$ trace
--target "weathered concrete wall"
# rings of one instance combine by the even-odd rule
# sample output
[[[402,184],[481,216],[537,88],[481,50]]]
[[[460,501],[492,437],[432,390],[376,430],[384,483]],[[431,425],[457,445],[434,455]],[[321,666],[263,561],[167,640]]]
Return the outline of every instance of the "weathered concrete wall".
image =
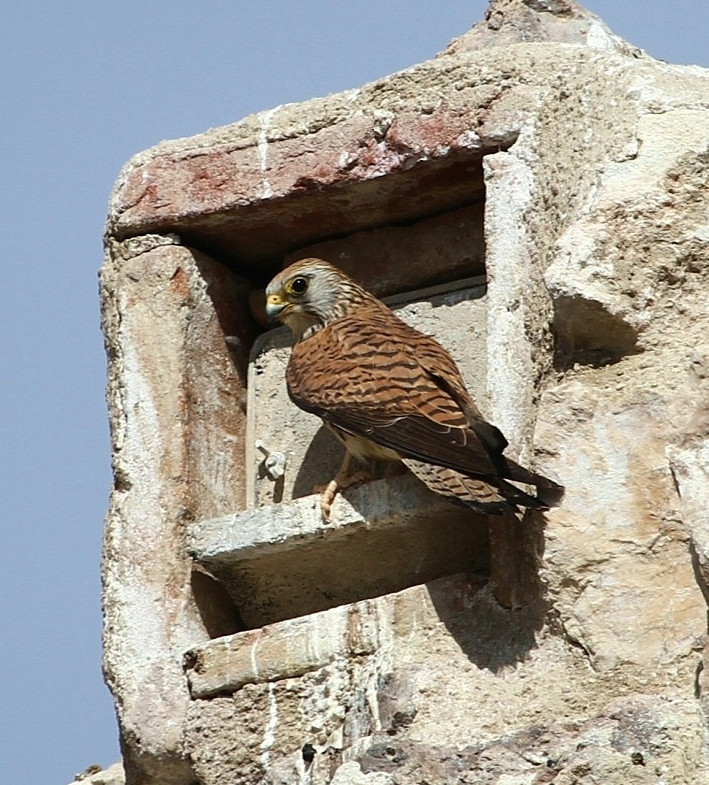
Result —
[[[195,594],[192,566],[184,546],[183,529],[190,520],[224,513],[243,504],[244,488],[242,450],[245,417],[238,403],[244,386],[230,359],[215,304],[231,293],[229,307],[222,309],[229,333],[241,330],[239,311],[232,307],[241,284],[230,272],[213,261],[172,242],[171,238],[143,238],[109,246],[110,253],[101,273],[104,324],[110,361],[108,390],[113,444],[114,489],[105,529],[103,571],[105,632],[105,673],[108,684],[117,697],[127,775],[145,770],[158,782],[190,781],[189,770],[180,763],[188,695],[182,672],[183,652],[217,623],[217,611],[208,609],[201,613]]]
[[[127,164],[112,196],[102,287],[116,481],[107,522],[104,561],[105,669],[118,706],[128,783],[474,783],[701,783],[709,777],[704,671],[709,564],[709,195],[709,72],[655,62],[616,37],[575,4],[495,0],[486,19],[436,59],[348,93],[275,109],[194,138],[161,144]],[[259,323],[259,289],[282,263],[315,253],[341,266],[383,297],[485,273],[488,292],[457,318],[435,320],[437,334],[486,385],[476,393],[489,417],[508,435],[511,454],[561,478],[568,490],[562,507],[516,524],[457,518],[406,477],[381,480],[338,498],[329,527],[316,516],[317,504],[297,475],[329,460],[311,421],[283,434],[289,460],[278,498],[254,459],[253,437],[276,442],[287,403],[281,381],[283,350],[246,360]]]

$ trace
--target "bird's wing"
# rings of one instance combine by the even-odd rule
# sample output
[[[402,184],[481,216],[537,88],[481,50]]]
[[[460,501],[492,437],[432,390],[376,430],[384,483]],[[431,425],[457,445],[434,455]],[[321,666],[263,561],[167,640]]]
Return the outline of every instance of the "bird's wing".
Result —
[[[298,406],[321,417],[324,421],[346,432],[368,438],[395,451],[402,456],[451,468],[466,474],[498,475],[504,472],[505,462],[501,454],[507,442],[497,429],[484,421],[468,394],[455,362],[435,340],[411,328],[390,312],[386,311],[341,318],[294,347],[286,374],[290,396]]]

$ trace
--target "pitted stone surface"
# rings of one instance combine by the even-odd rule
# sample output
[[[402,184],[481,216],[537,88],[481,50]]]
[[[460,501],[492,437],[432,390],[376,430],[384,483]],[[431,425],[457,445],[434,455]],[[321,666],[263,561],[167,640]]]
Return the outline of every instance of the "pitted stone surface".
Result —
[[[127,163],[112,195],[102,287],[115,477],[104,548],[105,670],[117,703],[128,785],[394,783],[440,782],[565,784],[704,783],[709,759],[705,722],[709,575],[707,456],[709,236],[709,72],[657,62],[616,38],[572,1],[495,0],[485,21],[437,59],[343,94],[274,109],[190,139],[164,143]],[[470,386],[509,439],[511,454],[564,482],[567,500],[541,521],[525,521],[523,558],[538,569],[537,585],[517,610],[504,610],[465,568],[487,570],[485,527],[474,521],[458,554],[439,549],[434,513],[418,538],[405,525],[369,524],[365,516],[327,534],[319,524],[288,534],[288,503],[265,507],[267,537],[212,532],[210,553],[225,556],[230,539],[241,540],[241,567],[225,567],[217,582],[190,559],[187,535],[204,521],[238,521],[246,500],[246,361],[257,327],[247,308],[286,255],[323,254],[386,295],[486,271],[488,291],[474,306],[485,312],[445,326],[438,337],[480,372]],[[278,626],[285,642],[299,607],[307,618],[329,619],[323,639],[298,633],[300,668],[286,669],[277,645],[264,680],[216,678],[207,698],[190,696],[182,656],[189,651],[230,652],[230,636],[258,639],[262,627]],[[350,647],[346,621],[356,608],[367,607],[377,646]],[[390,510],[426,503],[402,477],[384,482]],[[328,465],[323,445],[294,430],[293,461],[309,467],[308,447]],[[267,397],[257,405],[265,433],[285,416]],[[363,488],[362,509],[376,508],[377,484]],[[484,345],[460,337],[471,326],[484,325]],[[438,553],[434,572],[419,571],[420,559]],[[265,389],[275,390],[281,376],[274,360]],[[253,666],[247,646],[238,656],[240,674]],[[307,495],[293,504],[300,512],[318,503]],[[385,582],[397,570],[409,577],[400,586]],[[339,501],[341,512],[358,497],[354,491]],[[308,742],[317,750],[309,763],[301,752]]]

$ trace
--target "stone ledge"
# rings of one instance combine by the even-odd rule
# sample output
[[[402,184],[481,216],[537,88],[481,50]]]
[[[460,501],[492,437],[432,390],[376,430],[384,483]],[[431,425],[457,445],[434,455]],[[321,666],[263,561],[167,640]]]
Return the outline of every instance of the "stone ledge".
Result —
[[[204,646],[190,650],[185,656],[185,668],[192,698],[203,698],[226,692],[233,692],[248,684],[268,682],[300,676],[324,666],[338,657],[347,658],[372,654],[376,650],[378,637],[371,611],[372,601],[365,601],[282,622],[215,640]]]
[[[265,256],[279,257],[298,246],[341,234],[345,225],[350,232],[390,222],[404,222],[479,200],[484,192],[479,162],[482,155],[510,145],[516,139],[518,122],[500,133],[485,134],[482,126],[488,106],[499,98],[499,84],[522,69],[502,56],[491,74],[484,65],[430,62],[356,90],[266,111],[232,125],[188,139],[162,144],[134,158],[123,170],[112,196],[109,219],[110,231],[117,239],[153,232],[176,231],[233,257],[234,252],[249,263]],[[414,109],[407,97],[415,98]]]
[[[489,564],[489,544],[486,517],[437,497],[410,474],[373,482],[350,489],[336,498],[329,524],[321,519],[319,494],[222,518],[194,523],[187,532],[187,545],[192,558],[222,583],[248,629],[386,594],[458,572],[486,572]]]
[[[299,104],[282,106],[191,138],[164,143],[133,158],[122,170],[111,198],[107,233],[118,240],[148,233],[177,232],[184,242],[248,273],[279,266],[283,256],[313,243],[391,224],[404,225],[468,205],[481,203],[485,194],[481,158],[514,145],[526,118],[535,110],[544,87],[533,78],[548,57],[558,69],[560,55],[577,62],[592,55],[582,50],[562,53],[521,49],[511,58],[507,51],[491,51],[424,63],[361,88]]]
[[[343,537],[360,528],[371,531],[384,526],[410,526],[423,519],[455,516],[466,511],[432,493],[418,480],[410,474],[377,480],[348,489],[337,496],[333,506],[331,520],[326,523],[321,517],[319,493],[285,503],[256,508],[220,518],[193,523],[188,530],[187,546],[191,557],[207,568],[217,566],[234,566],[241,562],[291,550],[321,539]]]
[[[297,677],[325,666],[339,658],[346,659],[371,655],[398,635],[409,634],[412,626],[423,622],[432,592],[457,608],[462,607],[482,584],[463,575],[455,575],[433,582],[430,586],[418,585],[399,592],[339,607],[220,638],[188,651],[183,660],[192,699],[207,698],[222,693],[234,692],[247,684],[256,684]]]

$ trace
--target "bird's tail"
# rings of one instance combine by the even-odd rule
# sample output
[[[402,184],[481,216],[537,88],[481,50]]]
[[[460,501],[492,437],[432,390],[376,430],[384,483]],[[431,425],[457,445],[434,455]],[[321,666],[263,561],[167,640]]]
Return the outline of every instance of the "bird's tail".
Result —
[[[548,508],[548,504],[540,498],[535,498],[500,477],[470,477],[448,468],[405,458],[403,462],[429,489],[457,503],[462,504],[480,513],[498,515],[502,514],[518,507],[524,507],[543,510]]]
[[[504,477],[512,481],[534,486],[537,491],[536,499],[546,507],[555,507],[559,505],[563,498],[565,491],[564,487],[558,483],[542,475],[529,470],[516,463],[514,460],[504,457],[505,467]]]
[[[523,467],[503,454],[504,449],[508,446],[507,440],[499,429],[478,417],[472,417],[471,422],[471,428],[480,441],[485,447],[491,460],[497,470],[499,477],[535,487],[537,491],[536,498],[523,493],[523,498],[535,500],[536,506],[521,501],[516,503],[522,506],[545,508],[559,506],[564,495],[564,488],[557,482]],[[510,498],[509,494],[519,490],[507,483],[500,483],[496,477],[490,475],[486,477],[503,492],[506,498]]]

